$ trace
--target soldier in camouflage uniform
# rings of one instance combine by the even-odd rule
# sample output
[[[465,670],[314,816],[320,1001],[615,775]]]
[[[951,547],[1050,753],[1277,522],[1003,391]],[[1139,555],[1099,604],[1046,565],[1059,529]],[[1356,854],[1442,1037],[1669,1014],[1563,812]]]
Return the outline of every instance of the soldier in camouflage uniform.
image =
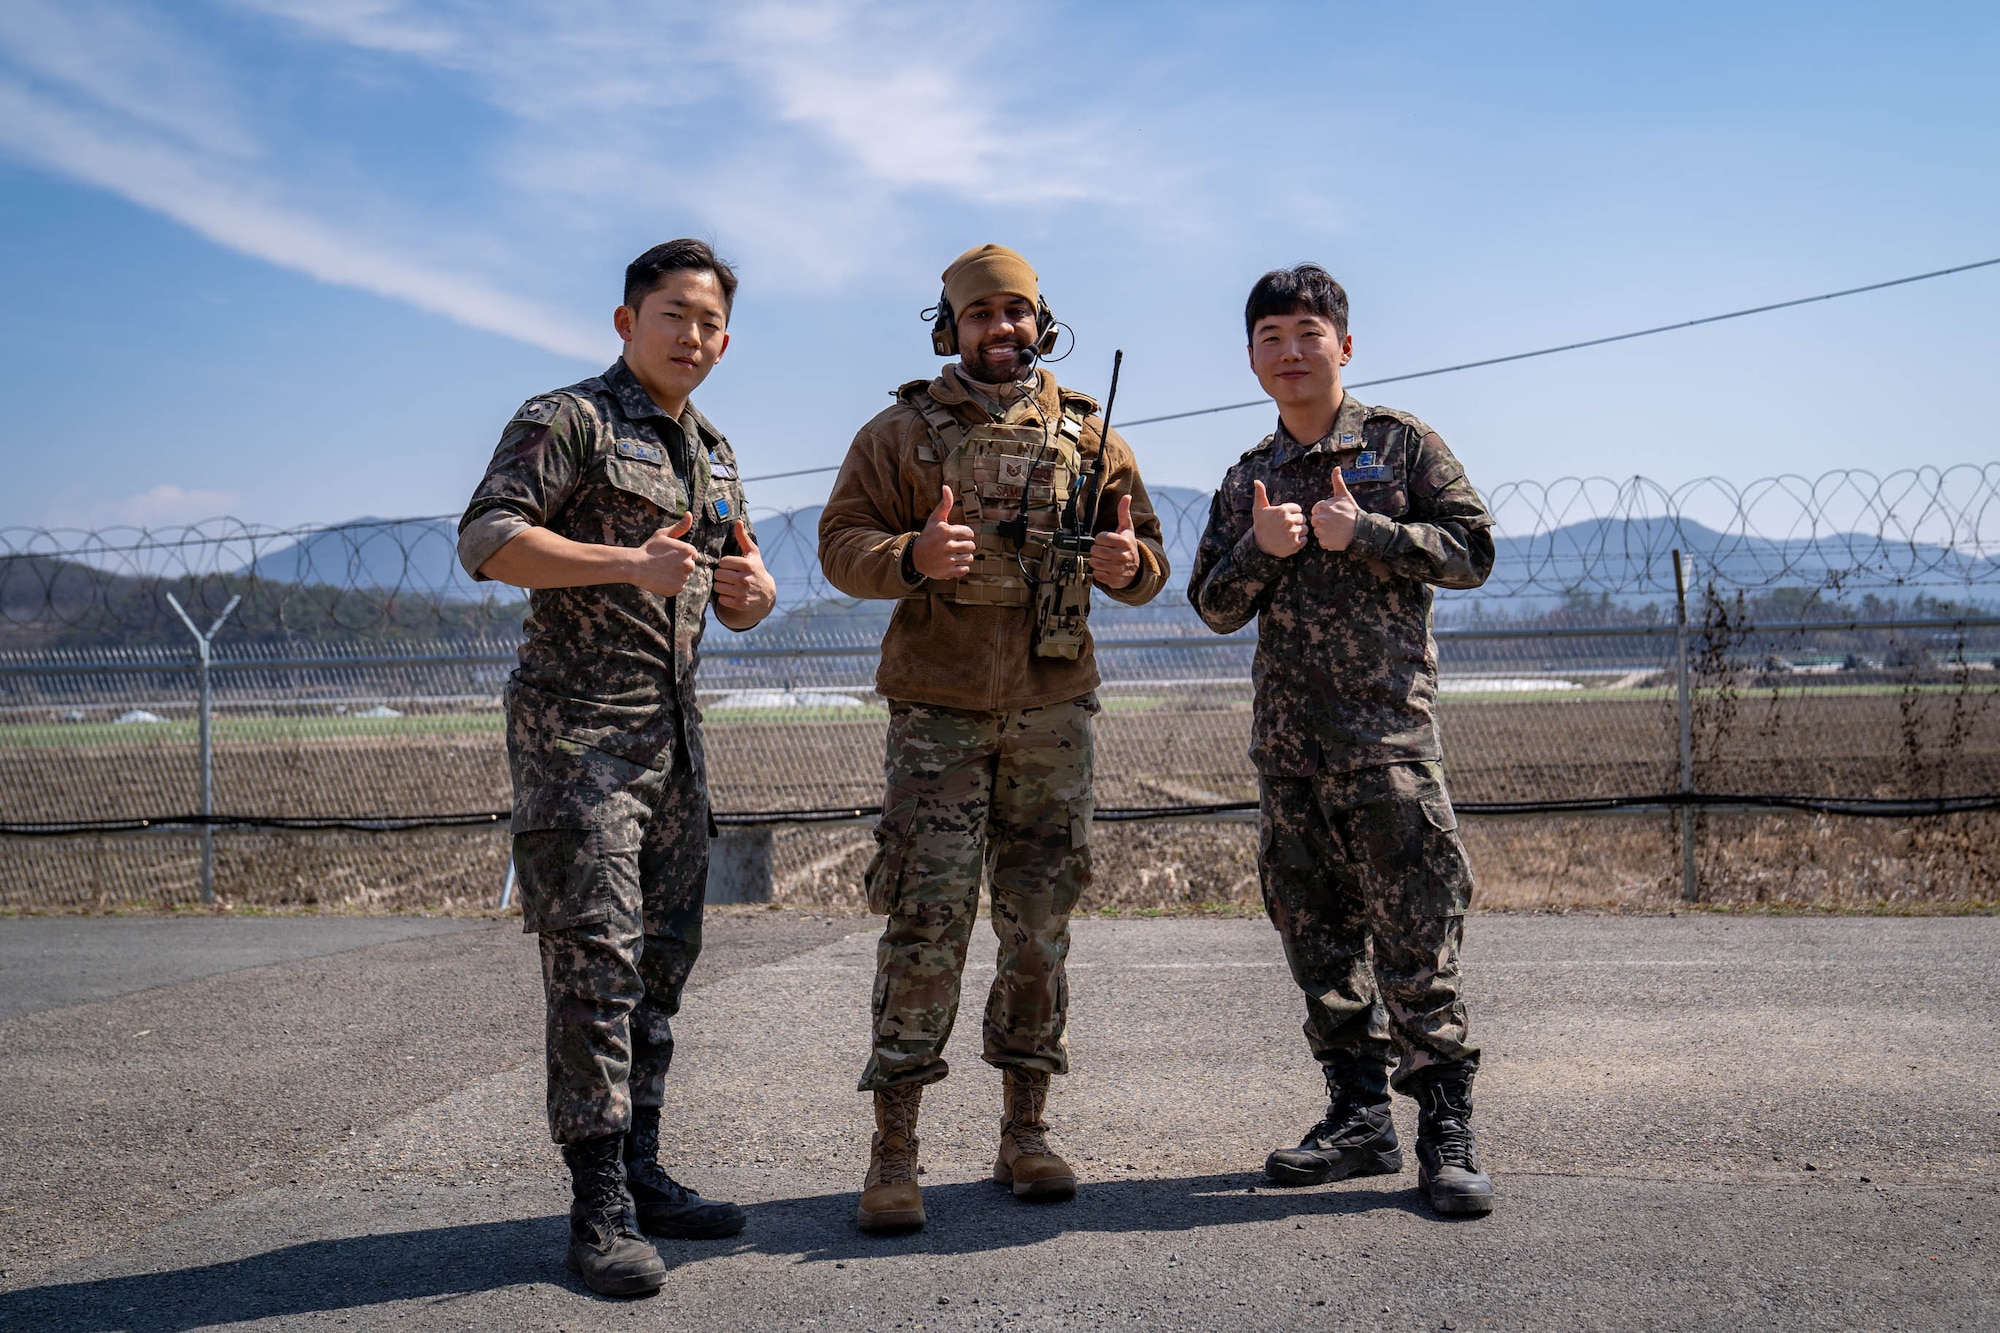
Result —
[[[736,277],[703,242],[681,240],[653,248],[631,264],[615,321],[626,351],[604,374],[530,400],[513,416],[460,524],[459,558],[470,573],[532,589],[525,641],[505,694],[515,862],[527,931],[539,934],[546,1003],[547,1104],[550,1127],[573,1176],[570,1263],[596,1291],[637,1295],[664,1284],[664,1265],[642,1234],[720,1238],[742,1229],[738,1206],[704,1199],[670,1179],[656,1161],[664,1083],[675,1045],[670,1023],[699,949],[711,825],[694,682],[707,612],[735,631],[753,627],[771,608],[775,592],[750,533],[730,444],[687,399],[723,353]]]
[[[1478,1166],[1469,1120],[1478,1049],[1468,1044],[1459,965],[1462,924],[1474,886],[1445,782],[1434,708],[1437,690],[1431,587],[1478,588],[1494,563],[1491,516],[1438,434],[1409,413],[1363,405],[1344,392],[1339,372],[1351,354],[1345,291],[1317,265],[1265,274],[1245,310],[1252,368],[1280,408],[1280,425],[1231,467],[1214,499],[1187,594],[1205,623],[1224,634],[1258,619],[1252,758],[1260,776],[1260,873],[1265,903],[1306,1001],[1305,1036],[1326,1077],[1331,1105],[1298,1148],[1274,1151],[1266,1165],[1271,1181],[1289,1186],[1401,1170],[1402,1157],[1390,1114],[1390,1083],[1420,1103],[1418,1187],[1440,1213],[1484,1213],[1492,1207],[1491,1183]]]
[[[890,701],[884,808],[867,882],[871,910],[886,914],[873,999],[873,1047],[859,1086],[874,1095],[877,1125],[858,1215],[864,1229],[887,1231],[922,1226],[915,1129],[922,1087],[948,1074],[942,1053],[952,1029],[983,876],[990,888],[999,961],[984,1020],[984,1059],[1003,1070],[1002,1127],[993,1178],[1027,1200],[1073,1196],[1075,1173],[1047,1144],[1044,1110],[1051,1075],[1066,1073],[1068,916],[1090,879],[1092,720],[1099,680],[1084,619],[1092,585],[1126,605],[1147,602],[1168,577],[1159,529],[1129,447],[1094,414],[1096,404],[1034,367],[1056,332],[1031,267],[1015,252],[991,245],[967,252],[945,270],[933,348],[961,357],[936,378],[901,385],[894,403],[857,434],[820,520],[820,555],[828,579],[849,596],[900,599],[883,643],[877,690]],[[1068,511],[1073,530],[1095,535],[1088,556],[1060,566],[1055,539]]]

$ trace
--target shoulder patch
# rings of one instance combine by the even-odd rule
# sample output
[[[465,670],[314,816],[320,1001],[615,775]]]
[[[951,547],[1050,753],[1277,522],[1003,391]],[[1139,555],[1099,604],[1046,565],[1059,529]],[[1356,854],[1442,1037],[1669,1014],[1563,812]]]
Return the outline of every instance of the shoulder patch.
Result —
[[[1366,412],[1366,419],[1390,419],[1400,422],[1415,431],[1420,436],[1437,433],[1426,423],[1413,414],[1396,409],[1384,407],[1369,407]]]
[[[547,425],[562,407],[562,394],[552,393],[537,396],[524,403],[511,418],[511,422],[524,422]]]

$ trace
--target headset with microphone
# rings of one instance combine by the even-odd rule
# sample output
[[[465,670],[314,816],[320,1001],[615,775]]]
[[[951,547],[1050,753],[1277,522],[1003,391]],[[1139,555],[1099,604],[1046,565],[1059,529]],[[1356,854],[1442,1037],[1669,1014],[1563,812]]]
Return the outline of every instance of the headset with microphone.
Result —
[[[920,312],[920,317],[933,320],[932,338],[935,355],[956,356],[960,351],[956,330],[956,314],[942,291],[935,306]],[[1036,322],[1039,334],[1033,349],[1036,359],[1061,360],[1050,356],[1057,344],[1060,330],[1067,327],[1056,320],[1046,300],[1037,296]]]

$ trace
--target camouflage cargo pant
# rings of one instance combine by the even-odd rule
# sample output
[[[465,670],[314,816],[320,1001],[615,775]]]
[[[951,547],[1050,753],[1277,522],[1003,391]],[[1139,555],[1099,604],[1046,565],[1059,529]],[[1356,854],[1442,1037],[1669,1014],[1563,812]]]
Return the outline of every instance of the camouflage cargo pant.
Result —
[[[878,850],[866,873],[871,910],[887,914],[873,996],[873,1048],[859,1084],[862,1091],[941,1080],[949,1071],[942,1053],[955,1023],[963,972],[983,876],[989,886],[999,956],[984,1021],[984,1059],[991,1064],[1066,1073],[1068,917],[1091,876],[1088,839],[1092,809],[1092,716],[1099,710],[1094,695],[1006,714],[893,703],[888,731],[884,812],[877,830]]]
[[[1259,867],[1265,906],[1282,939],[1293,977],[1306,996],[1305,1036],[1316,1059],[1331,1069],[1400,1063],[1394,1081],[1400,1089],[1421,1069],[1438,1064],[1478,1064],[1479,1050],[1467,1044],[1467,1013],[1460,995],[1459,957],[1463,922],[1474,884],[1439,764],[1410,763],[1302,778],[1261,776]]]
[[[669,745],[657,770],[570,740],[543,734],[509,712],[509,755],[514,787],[513,851],[526,931],[539,934],[546,1007],[547,1108],[552,1139],[567,1144],[628,1129],[632,1105],[659,1106],[674,1048],[671,1022],[699,950],[708,858],[708,805],[705,781],[685,760],[685,746]]]

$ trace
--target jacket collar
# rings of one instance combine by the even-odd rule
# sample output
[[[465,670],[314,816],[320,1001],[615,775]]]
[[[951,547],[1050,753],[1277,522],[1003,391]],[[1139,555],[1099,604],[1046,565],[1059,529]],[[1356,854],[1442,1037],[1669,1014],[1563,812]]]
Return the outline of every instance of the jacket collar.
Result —
[[[690,424],[707,436],[711,445],[722,438],[719,431],[690,402],[679,419],[672,418],[651,398],[621,357],[599,377],[617,400],[621,411],[630,420],[640,420],[651,417],[672,422],[686,432]]]
[[[1326,436],[1309,444],[1302,444],[1293,437],[1280,419],[1273,436],[1273,466],[1280,466],[1296,458],[1321,453],[1339,453],[1363,447],[1362,427],[1369,409],[1357,400],[1352,393],[1346,393],[1330,430]]]
[[[958,362],[947,364],[927,388],[933,400],[949,408],[970,406],[984,415],[991,415],[980,394],[969,387]],[[1036,391],[1011,406],[1006,415],[1008,420],[1020,421],[1031,415],[1046,423],[1062,411],[1059,387],[1052,372],[1037,370]]]

